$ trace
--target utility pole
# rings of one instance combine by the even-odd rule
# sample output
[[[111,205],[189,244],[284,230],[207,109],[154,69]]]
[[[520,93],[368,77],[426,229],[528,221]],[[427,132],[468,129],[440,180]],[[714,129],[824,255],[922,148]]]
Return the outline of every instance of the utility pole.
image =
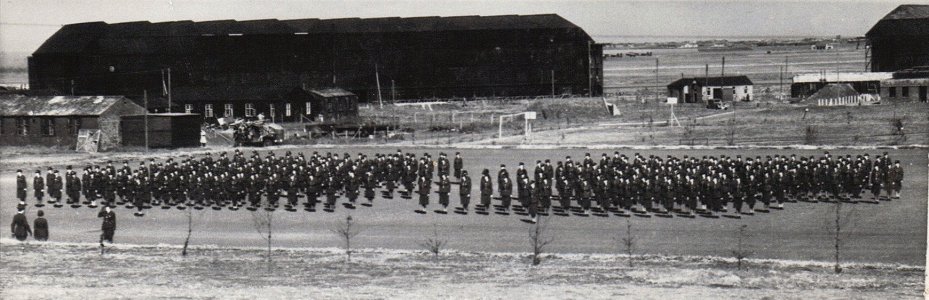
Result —
[[[658,71],[659,69],[659,60],[660,59],[656,58],[655,77],[655,98],[656,104],[657,104],[659,96],[659,86],[660,88],[659,75]]]
[[[780,71],[779,80],[780,95],[783,99],[784,93],[784,89],[783,85],[784,77],[784,67],[780,65],[779,70]]]
[[[172,105],[171,78],[171,67],[167,68],[167,78],[168,82],[167,87],[168,91],[168,113],[172,112]]]
[[[592,65],[591,46],[591,42],[589,41],[588,41],[588,91],[588,97],[592,97],[592,70],[593,66]]]
[[[554,82],[555,78],[554,71],[552,68],[551,73],[551,94],[553,99],[555,96],[555,84]]]
[[[74,87],[75,83],[73,79],[71,80],[70,81],[70,86],[71,96],[74,96]]]
[[[380,107],[383,108],[383,103],[381,93],[381,88],[379,80],[378,67],[378,66],[379,65],[375,64],[375,70],[377,85],[378,98]]]
[[[143,90],[143,96],[145,108],[144,121],[144,127],[145,149],[147,153],[149,150],[149,139],[148,118],[149,111],[148,109],[147,90]]]
[[[725,56],[722,57],[721,73],[721,77],[725,77]]]
[[[395,83],[393,79],[391,81],[391,99],[394,103],[396,100]]]

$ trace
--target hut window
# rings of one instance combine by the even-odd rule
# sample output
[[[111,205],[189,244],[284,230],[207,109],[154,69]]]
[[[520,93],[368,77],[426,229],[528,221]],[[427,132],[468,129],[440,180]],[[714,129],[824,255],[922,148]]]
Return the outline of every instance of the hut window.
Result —
[[[27,119],[25,118],[17,118],[16,121],[17,130],[16,132],[20,135],[24,136],[28,135],[28,126]]]
[[[41,121],[41,125],[43,135],[50,136],[54,136],[55,134],[54,119],[52,118],[43,118]]]
[[[285,116],[290,117],[292,113],[292,107],[291,103],[285,103]]]
[[[245,106],[245,115],[246,117],[250,117],[255,116],[256,113],[255,108],[253,103],[246,103]]]
[[[185,113],[189,113],[188,114],[193,112],[193,105],[191,104],[186,104],[184,105],[185,109]]]
[[[902,89],[901,93],[901,97],[909,97],[909,87],[907,86],[905,86],[900,89]]]
[[[204,113],[205,117],[213,117],[214,115],[213,109],[213,105],[211,104],[205,104],[204,107]]]
[[[71,135],[75,134],[79,131],[81,124],[81,120],[78,118],[68,118],[67,120],[67,124],[68,134]]]
[[[888,90],[888,97],[893,98],[897,97],[896,96],[896,87],[889,87]]]
[[[310,115],[312,111],[312,106],[311,102],[305,102],[305,113],[306,115]]]
[[[224,117],[231,118],[234,116],[233,105],[234,104],[225,104],[224,109]]]

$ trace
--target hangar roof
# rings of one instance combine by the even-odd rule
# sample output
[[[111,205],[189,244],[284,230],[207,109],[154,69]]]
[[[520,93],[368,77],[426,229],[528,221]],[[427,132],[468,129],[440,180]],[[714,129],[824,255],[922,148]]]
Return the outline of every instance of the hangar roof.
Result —
[[[146,21],[141,21],[109,24],[104,22],[79,23],[65,25],[36,50],[34,54],[75,54],[83,52],[97,40],[113,41],[142,38],[167,38],[188,36],[284,35],[343,33],[385,33],[496,30],[557,29],[578,29],[585,39],[591,39],[578,26],[556,14],[540,14],[534,15],[464,16],[442,17],[433,16],[404,18],[396,17],[378,18],[302,19],[286,20],[268,19],[243,21],[231,20],[221,20],[194,22],[190,20],[153,23]],[[148,43],[140,43],[123,47],[159,47]],[[107,42],[105,48],[114,46]]]
[[[873,38],[881,36],[898,36],[929,35],[929,5],[900,5],[875,24],[865,35],[869,38]]]

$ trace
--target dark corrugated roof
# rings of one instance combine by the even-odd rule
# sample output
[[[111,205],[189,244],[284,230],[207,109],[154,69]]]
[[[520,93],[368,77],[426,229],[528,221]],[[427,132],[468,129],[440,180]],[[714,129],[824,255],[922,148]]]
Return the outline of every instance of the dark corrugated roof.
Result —
[[[866,34],[867,38],[872,38],[880,36],[901,36],[924,35],[929,35],[929,5],[900,5],[875,24]]]
[[[696,81],[698,86],[736,86],[753,85],[752,81],[746,76],[741,75],[737,76],[713,77],[692,77],[679,79],[667,85],[668,88],[679,88],[692,83]]]
[[[50,54],[73,53],[78,53],[82,51],[100,36],[105,33],[108,27],[107,23],[101,22],[94,22],[90,23],[82,23],[65,25],[52,36],[48,39],[36,50],[34,54]]]
[[[6,95],[0,97],[0,116],[88,116],[99,115],[103,113],[112,106],[116,104],[131,105],[138,106],[139,112],[144,112],[144,108],[137,105],[127,98],[120,96],[38,96]]]
[[[37,50],[34,54],[57,53],[81,53],[95,40],[104,40],[101,48],[122,47],[129,51],[154,52],[164,52],[148,50],[158,45],[133,45],[117,46],[113,44],[125,43],[129,40],[142,40],[138,37],[164,37],[241,34],[248,35],[262,34],[327,33],[370,33],[486,30],[541,29],[581,29],[574,24],[556,14],[532,15],[468,16],[444,17],[423,17],[403,18],[395,17],[377,18],[305,19],[285,20],[269,19],[245,21],[221,20],[198,22],[184,21],[153,23],[144,21],[108,24],[103,22],[72,24],[63,27]],[[585,38],[591,38],[580,31]]]

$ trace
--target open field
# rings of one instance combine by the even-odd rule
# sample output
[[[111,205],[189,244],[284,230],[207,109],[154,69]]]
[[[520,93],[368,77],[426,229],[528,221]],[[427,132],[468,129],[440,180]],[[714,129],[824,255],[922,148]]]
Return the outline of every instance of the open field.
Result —
[[[633,94],[638,91],[645,95],[653,95],[656,84],[656,58],[659,62],[657,84],[662,95],[666,94],[664,86],[673,81],[680,78],[682,74],[686,77],[703,77],[707,72],[706,67],[708,63],[710,76],[720,76],[723,72],[721,65],[723,56],[726,60],[725,75],[747,75],[755,85],[756,96],[760,96],[767,87],[774,93],[780,93],[781,69],[786,63],[786,71],[783,75],[784,91],[788,93],[792,76],[801,73],[817,73],[822,71],[861,72],[865,71],[865,48],[855,49],[855,44],[838,44],[836,50],[822,51],[810,50],[808,46],[794,46],[758,47],[749,51],[713,52],[699,52],[695,49],[636,49],[635,52],[652,51],[653,57],[640,57],[604,58],[604,93],[614,93]],[[646,87],[651,92],[643,92]]]
[[[799,299],[822,298],[845,299],[920,299],[923,292],[924,267],[871,264],[847,265],[841,275],[832,274],[831,265],[811,262],[748,259],[741,270],[737,269],[734,260],[716,257],[561,254],[545,255],[541,266],[531,267],[524,253],[446,251],[437,261],[423,251],[356,249],[351,263],[344,263],[342,251],[335,248],[278,249],[274,251],[270,273],[264,260],[265,251],[258,248],[194,247],[187,257],[182,257],[178,246],[115,245],[102,255],[93,243],[21,243],[0,238],[0,298],[59,299],[86,298],[90,293],[100,298],[163,299],[168,298],[201,299],[225,298],[234,299],[426,299],[613,299],[630,297],[640,299]],[[633,266],[626,264],[632,258]]]
[[[728,111],[708,110],[697,107],[680,106],[675,110],[681,126],[668,126],[670,108],[665,105],[654,106],[637,114],[651,117],[655,122],[650,126],[649,119],[619,117],[592,121],[587,126],[535,132],[530,141],[513,133],[502,139],[488,139],[467,144],[515,145],[519,144],[575,146],[606,145],[679,145],[734,146],[830,145],[839,146],[924,145],[929,145],[929,106],[925,103],[888,104],[854,107],[811,107],[766,103],[740,103]],[[903,125],[902,134],[896,134],[894,119],[899,119]],[[680,113],[680,111],[712,112],[714,114],[701,116],[694,113]],[[807,134],[808,129],[814,133]]]
[[[335,223],[350,213],[364,229],[357,239],[358,247],[401,249],[417,249],[419,240],[432,233],[433,224],[447,234],[449,248],[463,251],[520,252],[527,251],[526,232],[528,225],[520,221],[521,216],[436,214],[419,215],[413,212],[417,206],[414,200],[376,198],[373,208],[360,207],[356,210],[339,209],[335,213],[275,212],[275,245],[282,247],[336,247],[340,241],[328,231]],[[825,261],[832,260],[830,216],[834,215],[834,204],[790,203],[785,210],[738,219],[629,218],[638,234],[640,254],[727,256],[736,240],[738,228],[747,224],[750,237],[746,242],[758,258]],[[887,150],[893,159],[902,160],[906,175],[902,199],[877,205],[865,204],[846,205],[844,210],[851,222],[844,231],[843,261],[916,265],[925,265],[927,191],[927,152],[923,149],[905,150]],[[622,233],[627,219],[614,216],[606,217],[553,217],[551,224],[556,240],[549,246],[554,253],[613,253],[615,249],[614,237]],[[118,208],[117,243],[181,245],[186,234],[187,215],[185,211],[153,209],[143,218],[132,217],[130,209]],[[222,247],[249,247],[262,245],[262,239],[256,234],[249,211],[205,210],[193,213],[194,232],[191,241],[193,245],[216,245]],[[465,168],[472,174],[479,174],[483,168],[495,169],[501,162],[513,168],[520,161],[530,163],[540,159],[561,159],[566,155],[582,158],[586,151],[596,156],[605,151],[580,149],[546,150],[502,149],[498,150],[403,148],[416,154],[460,151],[465,159]],[[91,242],[98,240],[100,220],[95,217],[97,210],[45,207],[50,222],[52,241]],[[619,150],[628,155],[639,152],[645,155],[759,155],[764,156],[778,154],[819,155],[821,150],[722,150]],[[9,224],[15,207],[13,172],[4,171],[0,176],[0,224]],[[370,147],[287,149],[308,154],[313,151],[358,153],[391,152],[396,148]],[[831,150],[834,155],[871,153],[875,155],[883,151]],[[38,165],[51,165],[60,168],[64,160],[52,160]],[[157,154],[162,157],[183,155],[178,152]],[[29,219],[35,218],[35,208],[28,208]],[[91,161],[86,159],[74,165],[80,166]],[[476,184],[471,194],[477,195]],[[451,202],[457,205],[457,196]]]

